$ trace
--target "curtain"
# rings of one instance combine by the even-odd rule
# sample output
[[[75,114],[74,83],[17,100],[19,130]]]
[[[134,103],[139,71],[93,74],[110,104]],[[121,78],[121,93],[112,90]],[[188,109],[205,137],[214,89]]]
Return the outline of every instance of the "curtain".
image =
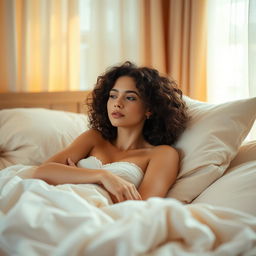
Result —
[[[250,0],[249,2],[249,6],[248,31],[248,62],[249,84],[249,96],[256,96],[256,74],[255,70],[256,64],[256,1],[254,0],[255,1]],[[255,128],[255,135],[256,133],[256,126]]]
[[[189,1],[185,0],[184,1],[172,0],[169,6],[168,43],[168,59],[169,63],[168,67],[168,71],[181,85],[184,93],[192,98],[204,101],[206,100],[206,71],[207,33],[206,35],[207,27],[207,0],[193,0]]]
[[[0,66],[1,74],[0,78],[1,86],[1,91],[41,91],[72,90],[79,89],[80,80],[79,63],[80,50],[79,52],[80,41],[78,0],[67,1],[67,0],[48,1],[40,0],[0,0],[0,31],[2,36],[0,49],[1,59]]]
[[[256,96],[256,74],[255,70],[256,64],[256,0],[208,0],[208,50],[207,69],[208,101],[216,103]],[[256,139],[256,123],[250,133],[247,139]]]
[[[125,0],[110,0],[106,1],[98,0],[88,1],[83,1],[80,8],[83,25],[81,30],[82,36],[81,44],[82,48],[81,52],[82,86],[83,89],[90,88],[94,85],[97,76],[107,68],[126,60],[130,60],[140,65],[144,65],[158,69],[162,73],[166,73],[175,79],[186,95],[188,95],[199,100],[206,100],[206,17],[207,5],[205,0]],[[91,13],[87,11],[91,9]]]
[[[2,0],[0,7],[0,31],[3,36],[3,43],[0,47],[1,60],[0,65],[1,73],[1,91],[42,91],[91,89],[95,83],[97,76],[105,71],[107,67],[115,65],[127,60],[133,61],[139,65],[144,65],[156,68],[162,73],[166,73],[176,80],[186,95],[201,100],[206,100],[206,32],[206,5],[207,1],[203,0],[74,0],[53,0],[49,1],[41,0]]]
[[[242,98],[256,96],[256,74],[255,70],[256,62],[256,1],[244,0],[209,0],[208,13],[208,58],[207,62],[208,70],[207,69],[208,77],[207,81],[208,87],[208,99],[212,102],[220,102]]]

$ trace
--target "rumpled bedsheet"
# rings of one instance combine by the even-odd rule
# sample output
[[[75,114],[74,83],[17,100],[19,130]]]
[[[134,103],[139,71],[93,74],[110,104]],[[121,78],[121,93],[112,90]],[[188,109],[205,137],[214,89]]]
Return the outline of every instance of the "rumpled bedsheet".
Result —
[[[46,255],[67,256],[82,255],[91,256],[108,255],[115,256],[150,255],[155,256],[164,255],[201,256],[213,255],[215,256],[256,255],[256,217],[232,209],[204,204],[185,205],[174,199],[151,198],[146,201],[127,201],[116,204],[111,204],[102,191],[95,185],[89,185],[85,184],[75,185],[68,184],[55,186],[49,185],[42,180],[30,179],[35,167],[19,165],[15,165],[4,169],[0,173],[0,255]]]

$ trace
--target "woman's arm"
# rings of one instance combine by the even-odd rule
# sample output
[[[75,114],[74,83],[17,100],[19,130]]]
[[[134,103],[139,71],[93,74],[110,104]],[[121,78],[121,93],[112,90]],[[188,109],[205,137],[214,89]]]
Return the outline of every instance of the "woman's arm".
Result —
[[[159,146],[154,149],[147,168],[143,179],[138,190],[143,200],[145,200],[151,197],[165,197],[168,191],[175,181],[176,179],[179,168],[179,155],[177,151],[173,148],[169,146]]]
[[[102,174],[102,170],[96,170],[81,168],[75,168],[68,165],[68,158],[72,159],[73,162],[76,163],[81,159],[87,156],[95,145],[100,139],[100,135],[97,131],[93,130],[88,130],[79,136],[66,148],[53,156],[45,162],[40,165],[36,170],[33,177],[44,180],[50,184],[57,185],[57,184],[72,183],[76,184],[79,183],[100,183],[100,177]]]
[[[68,183],[69,184],[99,184],[111,194],[115,202],[121,202],[125,200],[141,200],[141,197],[133,183],[128,182],[121,178],[106,170],[102,169],[98,169],[78,168],[74,164],[70,165],[66,165],[57,163],[47,163],[43,165],[38,167],[36,173],[34,174],[34,178],[42,179],[48,183],[55,185]]]
[[[34,178],[41,179],[47,182],[47,183],[55,185],[68,183],[71,184],[87,184],[85,183],[93,184],[93,183],[101,185],[110,193],[114,196],[116,202],[120,202],[126,200],[140,200],[141,198],[134,185],[115,175],[108,171],[101,169],[78,168],[75,164],[81,159],[87,156],[95,145],[102,139],[97,131],[89,130],[78,137],[72,144],[62,151],[58,153],[39,166],[34,173]]]
[[[59,163],[51,162],[45,162],[47,163],[43,164],[37,168],[34,174],[34,178],[43,180],[50,184],[54,185],[65,184],[80,184],[91,183],[100,184],[101,180],[104,175],[104,170],[97,170],[85,168],[80,168],[74,167]]]
[[[93,148],[102,139],[100,133],[95,130],[91,129],[87,131],[78,136],[70,145],[63,150],[59,152],[51,157],[40,166],[42,166],[47,163],[55,163],[68,164],[67,161],[68,158],[71,158],[74,163],[76,163],[80,160],[88,156],[90,152]]]
[[[114,203],[121,202],[127,200],[141,200],[141,197],[136,188],[134,184],[130,183],[110,172],[106,170],[101,170],[101,171],[98,184],[100,185],[110,193],[112,199]],[[69,158],[68,159],[68,165],[78,169],[73,161]],[[95,170],[96,172],[99,170]]]

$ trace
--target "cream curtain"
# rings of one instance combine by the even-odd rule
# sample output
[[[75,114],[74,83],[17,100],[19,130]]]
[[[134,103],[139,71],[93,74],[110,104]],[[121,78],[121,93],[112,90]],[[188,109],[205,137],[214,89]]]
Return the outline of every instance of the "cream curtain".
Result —
[[[206,14],[207,0],[139,0],[110,0],[106,1],[102,0],[88,0],[86,5],[81,8],[81,16],[88,17],[85,21],[86,25],[82,32],[82,55],[81,68],[83,71],[82,78],[84,86],[82,85],[84,89],[92,87],[99,73],[103,72],[108,67],[114,65],[126,60],[130,60],[140,65],[145,65],[153,67],[163,73],[167,73],[175,79],[186,94],[194,98],[201,100],[206,100]],[[91,13],[87,12],[90,8]]]
[[[207,28],[207,1],[205,0],[171,0],[169,4],[168,45],[168,72],[178,81],[182,88],[184,93],[193,98],[204,101],[206,100],[206,68],[207,36],[206,32]]]
[[[255,70],[256,62],[256,0],[208,0],[209,4],[208,9],[208,58],[207,62],[208,70],[208,87],[207,89],[209,101],[216,103],[256,96],[256,74]],[[248,139],[256,139],[256,122],[248,137]]]
[[[224,101],[256,96],[256,74],[255,70],[256,60],[256,0],[209,0],[208,30],[209,28],[208,37],[208,95],[209,101],[218,103]]]
[[[139,33],[139,14],[138,3],[141,1],[133,0],[126,1],[114,0],[89,0],[85,1],[80,1],[81,33],[81,86],[82,89],[91,89],[95,84],[97,76],[103,72],[109,67],[120,63],[126,60],[131,60],[141,65],[141,55],[139,49],[140,40],[138,39]]]
[[[216,103],[224,101],[256,96],[256,71],[255,73],[256,58],[256,1],[244,0],[208,0],[209,4],[208,27],[209,27],[208,40],[208,90],[209,100]]]
[[[163,14],[162,1],[148,0],[143,1],[131,0],[102,0],[94,0],[92,1],[82,2],[81,9],[81,17],[85,17],[84,22],[81,27],[81,44],[82,48],[81,53],[81,69],[83,70],[82,79],[84,84],[83,89],[92,88],[98,75],[111,66],[119,64],[124,61],[129,60],[134,62],[139,65],[145,65],[153,67],[164,73],[167,73],[166,62],[166,51]]]
[[[74,90],[79,89],[80,78],[79,75],[79,48],[80,42],[79,29],[78,0],[67,1],[67,0],[48,1],[42,0],[0,0],[0,31],[2,36],[0,49],[1,59],[0,65],[1,75],[1,91],[39,91]]]
[[[118,64],[126,60],[130,60],[140,65],[145,65],[153,67],[163,73],[167,73],[175,79],[186,94],[200,100],[206,100],[206,70],[205,66],[206,48],[205,22],[206,18],[206,0],[71,0],[53,0],[49,1],[39,0],[1,0],[1,6],[0,31],[3,36],[3,43],[0,47],[1,59],[0,66],[3,76],[1,74],[1,91],[42,91],[88,89],[92,88],[95,83],[97,76],[110,66]]]

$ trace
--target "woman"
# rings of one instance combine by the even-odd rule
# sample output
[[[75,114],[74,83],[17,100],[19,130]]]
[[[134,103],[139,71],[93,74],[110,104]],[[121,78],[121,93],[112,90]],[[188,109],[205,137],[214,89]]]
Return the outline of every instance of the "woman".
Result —
[[[123,65],[114,67],[106,71],[103,75],[98,77],[96,85],[92,93],[92,99],[88,102],[91,129],[85,132],[75,139],[73,143],[37,168],[34,177],[44,180],[53,185],[69,183],[76,184],[98,184],[108,193],[114,203],[121,202],[125,200],[144,200],[152,196],[164,197],[175,180],[179,169],[179,155],[176,149],[171,146],[185,129],[188,118],[181,90],[177,88],[176,83],[159,74],[157,70],[144,67],[140,68],[129,62],[125,62]]]

